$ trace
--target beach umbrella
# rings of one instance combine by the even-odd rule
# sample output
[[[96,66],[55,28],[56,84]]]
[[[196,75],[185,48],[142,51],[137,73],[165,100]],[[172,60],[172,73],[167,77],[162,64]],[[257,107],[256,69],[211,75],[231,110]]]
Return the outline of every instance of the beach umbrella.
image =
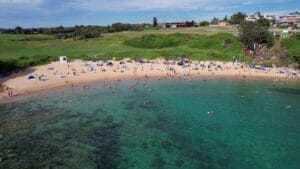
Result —
[[[35,76],[31,75],[27,77],[29,78],[27,79],[31,80],[35,79]]]

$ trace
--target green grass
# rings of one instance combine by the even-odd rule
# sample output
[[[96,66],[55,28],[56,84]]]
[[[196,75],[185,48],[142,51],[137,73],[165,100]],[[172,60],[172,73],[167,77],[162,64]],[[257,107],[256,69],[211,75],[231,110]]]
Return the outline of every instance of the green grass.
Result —
[[[41,35],[10,35],[0,34],[0,66],[7,62],[15,63],[16,67],[21,68],[33,66],[42,63],[47,63],[46,59],[55,59],[61,55],[65,55],[72,59],[93,59],[96,55],[98,60],[105,59],[111,59],[114,57],[117,59],[141,57],[151,59],[159,57],[172,58],[176,58],[183,55],[198,60],[231,60],[233,56],[241,56],[242,45],[234,35],[238,32],[233,28],[222,29],[206,27],[207,28],[180,29],[168,30],[164,29],[158,30],[148,30],[136,32],[124,32],[109,34],[104,34],[99,38],[85,40],[61,39],[57,39],[53,36]],[[223,45],[227,40],[232,43],[225,49]],[[243,62],[250,59],[242,57]]]
[[[130,46],[138,48],[157,49],[159,49],[169,47],[176,47],[180,45],[182,45],[190,40],[190,35],[177,33],[176,34],[164,35],[159,35],[155,34],[145,35],[141,37],[128,40],[124,41],[124,44]]]
[[[299,33],[297,34],[296,34],[290,37],[285,39],[282,41],[282,45],[287,49],[289,58],[296,62],[300,65],[300,33]]]

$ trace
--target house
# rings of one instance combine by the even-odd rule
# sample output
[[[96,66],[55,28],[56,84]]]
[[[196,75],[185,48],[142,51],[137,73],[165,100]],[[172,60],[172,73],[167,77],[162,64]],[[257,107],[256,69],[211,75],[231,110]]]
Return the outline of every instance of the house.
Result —
[[[262,18],[263,18],[263,17],[260,12],[256,12],[256,13],[249,15],[247,15],[245,19],[248,21],[253,21],[254,22],[259,19]]]
[[[263,18],[270,20],[268,21],[272,21],[276,20],[276,16],[275,15],[271,15],[267,14],[268,15],[264,15]]]
[[[227,22],[219,22],[219,25],[217,26],[224,27],[231,25]]]
[[[279,16],[279,19],[277,20],[278,24],[280,24],[282,26],[296,26],[296,27],[300,28],[300,13],[296,12],[294,13],[290,13],[289,15],[285,15]]]
[[[193,21],[189,22],[191,21],[188,21],[184,22],[171,22],[167,23],[169,22],[164,22],[159,24],[159,27],[164,28],[175,28],[173,29],[180,28],[185,28],[194,27],[195,25],[195,23]]]

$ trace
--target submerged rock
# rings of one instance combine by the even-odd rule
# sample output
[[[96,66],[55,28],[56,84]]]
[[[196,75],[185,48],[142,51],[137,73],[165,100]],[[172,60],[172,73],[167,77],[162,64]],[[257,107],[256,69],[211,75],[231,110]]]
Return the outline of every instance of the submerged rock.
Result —
[[[8,154],[5,156],[9,159],[12,159],[17,157],[17,154],[11,153],[9,154]]]
[[[164,140],[162,141],[161,142],[161,146],[163,149],[170,150],[171,149],[173,145],[172,144],[169,140]]]
[[[0,162],[4,161],[4,156],[3,152],[0,152]]]
[[[175,162],[176,166],[178,167],[182,167],[184,163],[184,161],[180,159],[177,159]]]

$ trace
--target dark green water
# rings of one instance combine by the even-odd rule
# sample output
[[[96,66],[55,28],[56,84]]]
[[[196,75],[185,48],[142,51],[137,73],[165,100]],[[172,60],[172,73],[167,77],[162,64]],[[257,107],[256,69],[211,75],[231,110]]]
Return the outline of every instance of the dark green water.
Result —
[[[0,104],[0,169],[29,169],[62,168],[78,169],[89,168],[112,169],[122,168],[139,169],[155,168],[164,169],[175,169],[179,168],[194,169],[300,169],[300,82],[292,82],[286,83],[280,82],[248,80],[205,80],[192,80],[191,82],[176,80],[154,81],[140,81],[135,91],[128,88],[130,82],[112,83],[112,89],[102,83],[92,85],[87,91],[80,88],[62,90],[29,98],[11,104]],[[209,116],[208,111],[215,112]]]

